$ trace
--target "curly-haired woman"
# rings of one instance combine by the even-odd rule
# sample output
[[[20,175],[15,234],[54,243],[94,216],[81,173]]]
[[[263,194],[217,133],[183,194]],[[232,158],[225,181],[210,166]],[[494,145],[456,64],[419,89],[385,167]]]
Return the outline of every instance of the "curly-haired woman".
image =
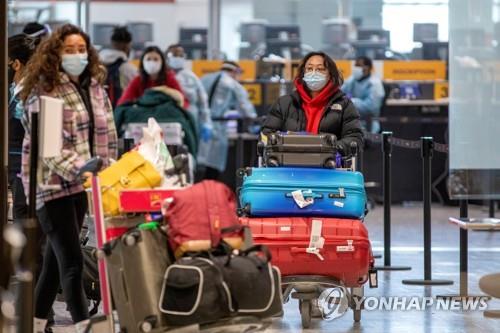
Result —
[[[90,43],[89,37],[77,27],[69,24],[63,26],[42,43],[28,64],[22,95],[27,112],[25,119],[29,126],[29,115],[39,110],[40,96],[49,96],[60,99],[64,102],[63,113],[63,148],[59,157],[43,158],[40,166],[42,179],[37,188],[37,213],[41,226],[49,241],[44,258],[43,269],[36,287],[35,324],[35,332],[44,332],[47,316],[56,296],[59,284],[63,287],[63,294],[78,332],[83,331],[89,315],[82,283],[83,260],[79,240],[79,233],[88,207],[85,193],[77,174],[85,162],[93,156],[101,156],[107,165],[109,159],[116,158],[116,132],[110,102],[102,86],[105,72],[100,65],[96,51]],[[28,125],[23,145],[23,178],[26,191],[28,178],[30,137]]]

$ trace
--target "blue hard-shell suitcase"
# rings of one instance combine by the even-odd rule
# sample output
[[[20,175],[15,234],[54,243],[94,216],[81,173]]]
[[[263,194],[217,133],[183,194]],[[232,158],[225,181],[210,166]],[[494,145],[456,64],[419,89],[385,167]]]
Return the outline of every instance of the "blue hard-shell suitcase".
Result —
[[[364,217],[366,200],[363,175],[360,173],[347,170],[310,168],[283,168],[248,168],[241,172],[243,179],[243,184],[239,194],[240,205],[239,214],[248,216],[263,217],[296,216],[302,216],[331,217],[360,219]]]

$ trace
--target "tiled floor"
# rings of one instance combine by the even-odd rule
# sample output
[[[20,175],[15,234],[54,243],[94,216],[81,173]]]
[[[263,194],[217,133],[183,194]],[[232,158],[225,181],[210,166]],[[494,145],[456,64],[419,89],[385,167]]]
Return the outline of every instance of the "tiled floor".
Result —
[[[433,249],[432,258],[433,278],[454,280],[455,284],[451,286],[437,287],[405,286],[400,281],[409,278],[423,278],[423,239],[422,208],[418,203],[412,206],[393,206],[392,245],[392,265],[411,265],[412,271],[379,272],[379,289],[365,289],[365,296],[402,296],[433,297],[437,295],[458,292],[459,266],[459,256],[458,249],[459,233],[456,227],[448,223],[448,216],[458,216],[458,207],[449,207],[433,206],[432,239]],[[366,332],[373,333],[410,332],[414,333],[477,332],[485,333],[500,332],[500,320],[484,319],[481,311],[444,311],[431,308],[425,311],[363,311],[361,323],[355,324],[352,319],[352,312],[348,311],[345,315],[333,321],[313,321],[311,328],[303,332]],[[479,293],[478,280],[482,275],[500,271],[500,232],[469,232],[470,251],[469,260],[469,288],[471,293]],[[272,324],[265,332],[302,332],[298,303],[292,301],[285,305],[285,314],[283,318],[273,320]],[[375,253],[382,253],[383,237],[382,208],[379,206],[367,216],[366,220]],[[59,303],[57,307],[57,319],[59,323],[53,332],[60,333],[74,331],[67,324],[69,320],[63,304]],[[470,216],[486,216],[486,211],[478,207],[470,206]],[[500,308],[500,300],[490,302],[490,308]],[[382,264],[383,260],[378,258],[377,263]]]

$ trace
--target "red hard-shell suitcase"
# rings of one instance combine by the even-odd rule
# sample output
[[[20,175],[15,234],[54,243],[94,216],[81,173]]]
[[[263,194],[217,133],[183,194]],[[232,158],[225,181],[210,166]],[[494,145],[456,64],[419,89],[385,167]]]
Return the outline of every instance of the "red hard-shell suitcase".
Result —
[[[320,218],[288,217],[279,218],[240,218],[241,224],[250,226],[255,244],[262,244],[268,246],[271,251],[273,264],[281,270],[282,276],[301,275],[320,275],[335,278],[343,282],[346,287],[360,287],[368,280],[369,270],[373,265],[373,257],[367,229],[361,221],[350,219]],[[311,234],[313,223],[317,226],[321,224],[320,233]],[[321,245],[320,237],[325,240],[322,246],[311,247],[311,241],[317,245]]]

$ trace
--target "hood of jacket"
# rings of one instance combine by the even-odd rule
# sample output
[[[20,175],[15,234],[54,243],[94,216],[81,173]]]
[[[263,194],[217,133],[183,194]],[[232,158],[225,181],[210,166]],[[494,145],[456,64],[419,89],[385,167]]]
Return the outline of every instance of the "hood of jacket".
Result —
[[[99,52],[99,57],[101,62],[105,65],[110,65],[117,61],[118,59],[122,59],[124,61],[128,61],[128,56],[122,51],[117,50],[113,49],[104,49]]]

